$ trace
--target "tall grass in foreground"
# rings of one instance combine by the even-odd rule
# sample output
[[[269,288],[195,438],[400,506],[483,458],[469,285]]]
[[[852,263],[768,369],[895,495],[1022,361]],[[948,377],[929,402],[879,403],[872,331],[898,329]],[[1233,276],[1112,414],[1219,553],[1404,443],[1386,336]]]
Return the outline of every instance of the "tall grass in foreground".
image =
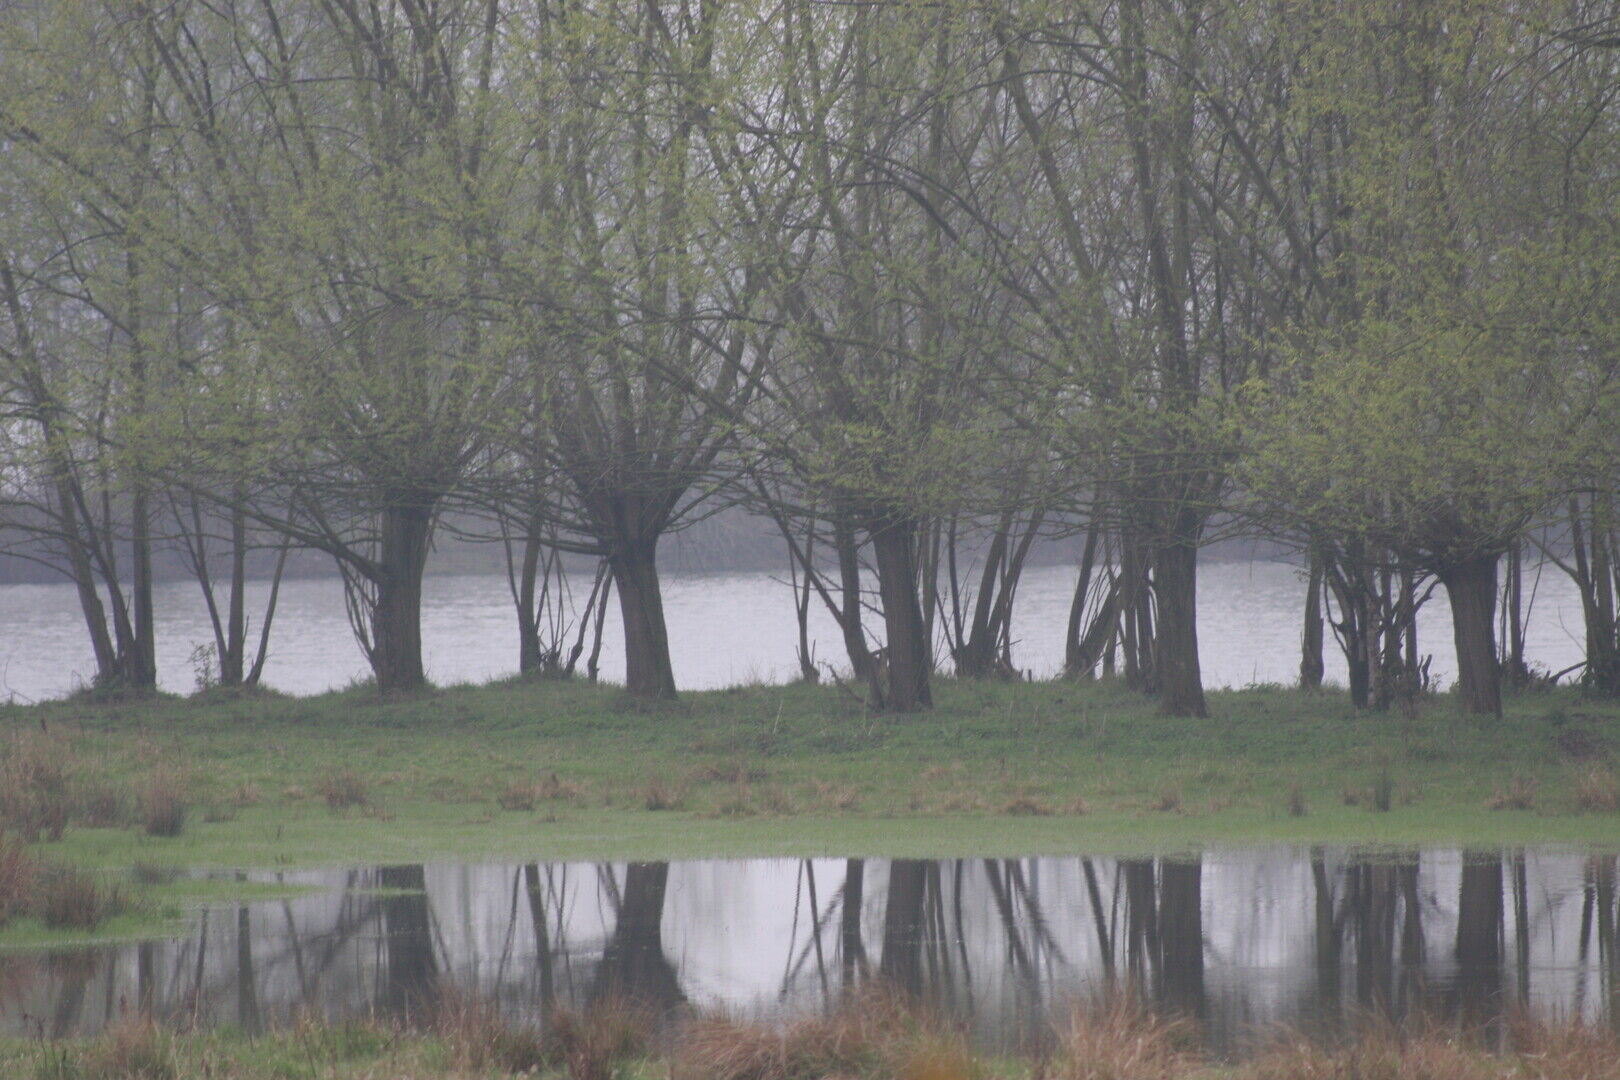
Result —
[[[974,1052],[962,1027],[888,989],[871,987],[854,992],[829,1012],[775,1026],[686,1013],[662,1017],[623,998],[603,998],[579,1010],[557,1007],[542,1024],[508,1016],[486,999],[449,992],[410,1030],[374,1021],[332,1024],[307,1017],[266,1037],[169,1035],[142,1017],[128,1018],[94,1041],[41,1043],[33,1049],[33,1080],[214,1080],[266,1080],[308,1076],[332,1080],[425,1080],[539,1076],[584,1080],[653,1077],[682,1080],[1215,1080],[1620,1080],[1620,1045],[1613,1030],[1512,1017],[1494,1031],[1495,1053],[1475,1031],[1445,1021],[1419,1022],[1405,1029],[1373,1022],[1347,1045],[1327,1046],[1290,1034],[1241,1065],[1219,1065],[1200,1052],[1194,1025],[1156,1012],[1131,993],[1116,993],[1075,1009],[1059,1022],[1050,1048],[1035,1058],[988,1058]]]

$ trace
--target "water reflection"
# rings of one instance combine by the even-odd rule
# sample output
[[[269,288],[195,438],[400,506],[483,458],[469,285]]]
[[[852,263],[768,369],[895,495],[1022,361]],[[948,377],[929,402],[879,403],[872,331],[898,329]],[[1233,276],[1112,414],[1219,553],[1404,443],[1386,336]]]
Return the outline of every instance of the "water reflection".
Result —
[[[232,1024],[252,1032],[306,1008],[333,1018],[360,1014],[415,1019],[448,987],[489,997],[511,1016],[544,1018],[557,1002],[580,1006],[607,995],[634,997],[669,1014],[695,1008],[769,1020],[825,1009],[852,987],[879,978],[960,1018],[988,1049],[1028,1047],[1047,1037],[1053,1011],[1127,979],[1160,1008],[1197,1018],[1212,1051],[1236,1053],[1282,1024],[1330,1037],[1365,1015],[1453,1017],[1488,1027],[1519,1006],[1557,1018],[1620,1023],[1615,856],[1551,851],[1431,851],[1379,858],[1320,848],[1208,853],[1198,857],[917,860],[763,860],[667,863],[396,866],[258,877],[322,887],[312,896],[201,912],[191,933],[173,940],[55,956],[0,954],[0,1031],[61,1036],[91,1033],[129,1008],[145,1008],[174,1025]]]

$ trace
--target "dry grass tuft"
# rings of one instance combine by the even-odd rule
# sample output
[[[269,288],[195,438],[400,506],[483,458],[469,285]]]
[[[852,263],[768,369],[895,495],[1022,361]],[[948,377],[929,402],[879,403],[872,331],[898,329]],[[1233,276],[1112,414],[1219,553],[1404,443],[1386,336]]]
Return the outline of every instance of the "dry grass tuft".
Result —
[[[756,812],[749,799],[750,789],[746,783],[742,783],[735,786],[731,794],[720,802],[715,809],[715,815],[723,817],[738,817],[751,816]]]
[[[335,812],[357,807],[368,807],[372,801],[365,780],[350,768],[343,768],[330,771],[320,778],[316,785],[316,790],[321,796],[329,809]]]
[[[31,905],[42,868],[20,839],[0,833],[0,926],[4,926],[10,919],[27,911]]]
[[[1166,785],[1160,789],[1148,803],[1148,809],[1158,812],[1175,812],[1181,810],[1183,803],[1183,793],[1178,785]]]
[[[230,804],[239,809],[257,805],[264,799],[261,790],[254,782],[244,782],[236,787],[230,795],[228,800]]]
[[[776,785],[772,785],[762,790],[760,794],[761,804],[766,813],[782,816],[793,815],[796,811],[796,807],[791,797],[787,791]]]
[[[561,779],[556,772],[551,772],[541,779],[537,787],[539,797],[546,801],[576,801],[582,797],[583,792],[578,784]]]
[[[1504,788],[1498,787],[1485,802],[1486,808],[1493,811],[1510,810],[1532,810],[1535,806],[1537,791],[1537,783],[1532,779],[1514,776]]]
[[[1574,771],[1572,786],[1577,807],[1583,812],[1614,812],[1620,809],[1620,780],[1611,767],[1600,763],[1590,763]]]
[[[186,793],[187,787],[185,779],[179,772],[160,768],[150,775],[137,797],[137,812],[141,825],[147,834],[160,837],[177,837],[183,832],[190,808]]]
[[[176,1080],[181,1074],[171,1037],[149,1016],[137,1014],[118,1022],[91,1046],[86,1054],[82,1075],[88,1080]]]
[[[440,994],[433,1013],[432,1031],[445,1041],[454,1064],[460,1069],[480,1074],[495,1070],[508,1073],[542,1072],[555,1062],[538,1028],[527,1025],[514,1025],[502,1016],[494,1003],[484,998],[447,989]]]
[[[130,820],[129,810],[124,797],[119,791],[105,784],[95,784],[82,790],[78,800],[79,806],[78,817],[84,826],[94,828],[111,828],[126,825]]]
[[[1060,1034],[1060,1048],[1048,1073],[1055,1080],[1169,1080],[1195,1072],[1202,1064],[1183,1049],[1191,1043],[1192,1031],[1188,1021],[1169,1019],[1151,1012],[1138,995],[1128,990],[1115,991],[1091,1006],[1076,1008],[1067,1026]]]
[[[540,792],[537,785],[520,781],[510,781],[496,794],[496,801],[502,810],[514,812],[532,812],[536,807],[540,799]]]
[[[74,807],[70,784],[74,758],[71,746],[62,740],[30,732],[15,735],[0,753],[0,826],[16,832],[26,841],[59,840],[64,832]]]
[[[716,783],[733,784],[758,783],[768,779],[768,772],[763,768],[741,758],[733,758],[706,763],[697,769],[695,775],[696,780],[701,783]]]
[[[875,988],[852,996],[830,1015],[805,1018],[781,1027],[741,1023],[723,1017],[699,1019],[688,1026],[675,1046],[669,1069],[670,1080],[806,1080],[825,1077],[926,1077],[944,1080],[960,1075],[953,1069],[971,1067],[961,1043],[894,995]],[[951,1072],[935,1073],[929,1068],[936,1065],[953,1067]]]
[[[847,811],[855,809],[859,803],[859,790],[853,785],[817,780],[814,785],[817,803],[820,809],[832,811]]]
[[[1002,807],[1001,813],[1008,816],[1048,816],[1052,815],[1052,809],[1044,803],[1026,794],[1019,794]]]
[[[641,792],[641,801],[647,811],[668,811],[679,810],[684,807],[687,795],[685,787],[671,785],[655,777],[645,785]]]
[[[1306,816],[1309,812],[1309,807],[1300,783],[1293,783],[1290,788],[1285,799],[1285,808],[1289,816],[1296,817]]]
[[[90,873],[64,868],[48,868],[38,875],[38,882],[33,900],[33,910],[48,927],[55,929],[92,929],[107,919],[127,911],[129,907],[128,896],[115,884],[102,882]]]
[[[1065,806],[1063,812],[1066,814],[1077,816],[1084,815],[1090,812],[1090,805],[1084,797],[1080,796],[1076,796],[1072,801]]]
[[[547,1040],[555,1061],[561,1061],[570,1080],[614,1080],[625,1062],[645,1055],[655,1024],[655,1017],[649,1010],[630,1000],[611,996],[595,1002],[581,1012],[565,1010],[553,1014]]]

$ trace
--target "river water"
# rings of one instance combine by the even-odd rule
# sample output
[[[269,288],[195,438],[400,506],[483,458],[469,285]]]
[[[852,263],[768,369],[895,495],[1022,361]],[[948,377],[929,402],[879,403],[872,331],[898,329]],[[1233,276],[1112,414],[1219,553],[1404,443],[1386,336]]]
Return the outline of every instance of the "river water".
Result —
[[[361,867],[250,876],[312,889],[298,898],[209,909],[173,939],[60,954],[0,953],[0,1032],[47,1036],[91,1034],[128,1010],[143,1007],[169,1023],[259,1030],[307,1010],[329,1017],[419,1017],[446,988],[487,998],[513,1019],[543,1022],[553,1005],[581,1006],[604,994],[636,997],[671,1015],[714,1012],[771,1022],[825,1011],[853,986],[879,978],[949,1014],[985,1049],[1038,1049],[1063,1011],[1128,978],[1161,1008],[1194,1017],[1209,1050],[1236,1058],[1286,1029],[1332,1039],[1369,1017],[1454,1019],[1486,1028],[1521,1009],[1555,1019],[1620,1024],[1619,857],[1553,849],[1506,851],[1428,850],[1373,856],[1349,850],[1278,847],[1163,858],[1069,857],[930,861],[841,859]]]
[[[750,682],[781,682],[797,676],[795,625],[791,590],[781,577],[757,572],[665,575],[665,605],[677,684],[686,689],[708,689]],[[1299,624],[1304,588],[1298,568],[1277,561],[1207,561],[1200,566],[1199,613],[1201,655],[1206,685],[1238,687],[1254,683],[1290,683],[1297,677]],[[95,670],[73,591],[67,584],[0,586],[0,695],[28,702],[62,695],[86,683]],[[426,580],[422,630],[429,674],[436,683],[481,682],[515,672],[517,663],[515,619],[506,579],[498,575],[443,575]],[[334,579],[297,579],[284,582],[264,679],[267,685],[294,694],[311,694],[343,686],[367,674],[365,662],[349,631],[340,584]],[[1026,572],[1018,590],[1013,630],[1015,664],[1039,678],[1058,671],[1075,571],[1067,567],[1034,567]],[[196,684],[191,651],[213,640],[200,594],[190,582],[170,582],[157,590],[159,682],[164,689],[188,693]],[[1580,605],[1567,576],[1550,567],[1539,576],[1529,627],[1529,656],[1552,671],[1576,663],[1582,656]],[[1433,673],[1444,687],[1454,678],[1455,664],[1445,595],[1439,589],[1420,613],[1420,647],[1433,655]],[[818,602],[812,610],[811,629],[817,661],[844,666],[841,638]],[[622,680],[623,659],[616,603],[610,605],[602,656],[602,678]],[[1329,680],[1343,682],[1344,665],[1329,641]],[[262,583],[249,590],[255,604],[262,599]],[[581,597],[589,590],[589,581],[575,581]]]

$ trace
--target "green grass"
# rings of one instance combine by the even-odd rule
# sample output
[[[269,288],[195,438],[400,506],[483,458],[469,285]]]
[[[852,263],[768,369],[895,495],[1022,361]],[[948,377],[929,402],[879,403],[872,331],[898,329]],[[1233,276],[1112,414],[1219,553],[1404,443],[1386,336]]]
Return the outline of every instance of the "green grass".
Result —
[[[1111,685],[941,682],[934,711],[914,716],[872,715],[841,689],[803,686],[757,687],[686,695],[674,705],[641,706],[611,687],[513,682],[386,698],[364,689],[298,700],[269,695],[66,702],[0,709],[0,733],[71,763],[72,782],[138,792],[158,771],[179,776],[196,808],[179,838],[152,837],[135,828],[70,828],[63,841],[40,846],[45,857],[87,866],[124,867],[137,861],[203,867],[275,867],[445,859],[654,858],[816,854],[945,856],[1175,849],[1199,845],[1293,843],[1424,844],[1615,843],[1620,815],[1581,812],[1572,793],[1575,768],[1566,751],[1600,758],[1620,746],[1620,709],[1563,691],[1514,698],[1501,722],[1471,720],[1442,697],[1407,712],[1359,713],[1340,694],[1261,689],[1211,694],[1208,720],[1163,718],[1148,700]],[[328,779],[347,770],[362,781],[366,804],[334,811],[320,794]],[[1487,811],[1486,802],[1515,782],[1534,791],[1531,809]],[[509,785],[537,785],[534,810],[502,811],[496,797]],[[654,780],[680,793],[679,809],[647,810],[645,791]],[[1394,787],[1388,813],[1367,808],[1381,782]],[[1290,790],[1298,785],[1306,813],[1289,814]]]

